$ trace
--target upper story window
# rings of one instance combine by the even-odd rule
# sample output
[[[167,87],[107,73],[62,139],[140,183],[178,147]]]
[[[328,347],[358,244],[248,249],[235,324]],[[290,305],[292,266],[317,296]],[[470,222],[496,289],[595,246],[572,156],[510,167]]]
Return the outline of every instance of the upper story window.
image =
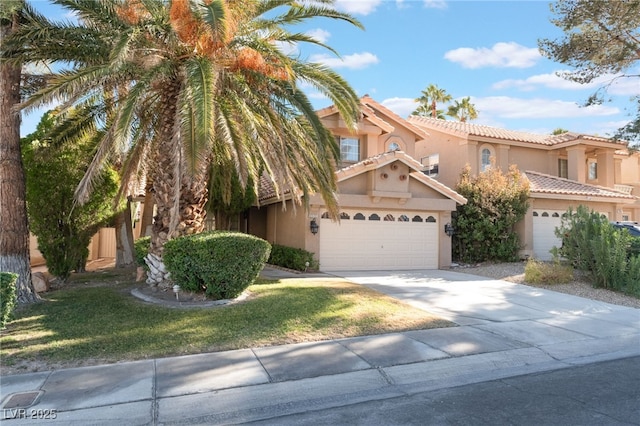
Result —
[[[400,146],[399,144],[395,142],[391,142],[388,146],[388,151],[395,151],[400,150]]]
[[[558,159],[558,177],[564,178],[568,178],[568,160],[566,159]]]
[[[432,154],[421,159],[421,163],[422,163],[424,167],[422,171],[425,174],[431,177],[437,177],[439,172],[439,154]]]
[[[594,160],[594,162],[589,162],[588,165],[588,179],[591,180],[596,180],[598,176],[597,175],[597,164]]]
[[[483,172],[490,168],[491,166],[491,160],[492,154],[490,149],[488,148],[483,148],[481,152],[481,166],[480,171]]]
[[[347,162],[356,162],[360,160],[360,142],[358,138],[347,137],[343,137],[339,136],[337,138],[340,146],[341,160]]]

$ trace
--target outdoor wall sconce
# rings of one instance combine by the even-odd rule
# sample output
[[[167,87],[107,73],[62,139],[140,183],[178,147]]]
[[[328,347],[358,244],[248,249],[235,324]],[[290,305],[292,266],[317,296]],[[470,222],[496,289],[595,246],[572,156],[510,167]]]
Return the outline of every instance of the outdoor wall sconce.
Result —
[[[315,218],[313,218],[310,222],[310,229],[311,233],[315,235],[316,234],[318,233],[319,227],[318,223],[317,223]]]
[[[452,223],[446,223],[444,226],[444,232],[445,232],[447,236],[452,237],[455,231],[454,227],[450,224]]]

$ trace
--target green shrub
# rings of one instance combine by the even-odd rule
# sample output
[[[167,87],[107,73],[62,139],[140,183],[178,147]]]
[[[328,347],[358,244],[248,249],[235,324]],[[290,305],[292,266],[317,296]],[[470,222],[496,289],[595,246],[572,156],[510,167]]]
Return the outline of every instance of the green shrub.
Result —
[[[134,242],[134,248],[136,264],[141,267],[148,271],[149,268],[145,261],[145,258],[148,253],[150,247],[151,239],[150,237],[141,237]]]
[[[171,278],[185,290],[197,292],[203,292],[212,299],[223,299],[234,298],[240,295],[258,276],[269,256],[271,248],[270,243],[251,235],[225,231],[214,231],[205,233],[182,237],[169,241],[165,244],[163,258],[167,269],[171,274]]]
[[[640,279],[640,256],[634,254],[638,244],[628,231],[615,229],[606,218],[584,206],[579,206],[575,212],[570,208],[563,217],[561,226],[556,229],[556,235],[562,239],[562,247],[555,251],[561,256],[567,259],[576,267],[590,272],[594,286],[607,288],[632,293],[638,290]]]
[[[307,251],[302,249],[273,244],[272,247],[270,256],[267,262],[270,264],[301,271],[312,270],[318,270],[318,262],[313,257],[313,253]]]
[[[16,286],[15,286],[18,276],[17,274],[4,272],[0,272],[0,328],[4,328],[6,323],[12,314],[16,301]]]
[[[520,244],[518,235],[514,230],[514,226],[524,217],[528,208],[529,188],[528,181],[520,173],[514,165],[505,174],[498,167],[492,167],[475,177],[471,176],[471,168],[465,168],[456,187],[456,191],[467,199],[467,203],[458,207],[452,222],[456,230],[452,244],[454,258],[463,262],[502,261],[517,261]]]
[[[573,278],[573,268],[569,265],[563,264],[557,261],[552,263],[539,261],[534,259],[529,259],[525,267],[525,282],[536,284],[561,284],[570,282]]]

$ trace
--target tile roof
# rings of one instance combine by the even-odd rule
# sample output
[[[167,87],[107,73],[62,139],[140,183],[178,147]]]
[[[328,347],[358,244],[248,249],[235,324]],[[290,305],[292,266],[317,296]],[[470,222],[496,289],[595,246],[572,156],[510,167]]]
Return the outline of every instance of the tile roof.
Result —
[[[400,123],[405,127],[410,130],[415,134],[425,140],[429,135],[425,130],[411,123],[376,101],[368,95],[364,95],[361,99],[361,103],[381,112],[383,114]]]
[[[397,160],[401,161],[409,166],[413,171],[408,175],[422,182],[436,191],[453,200],[460,204],[466,204],[467,200],[462,196],[447,186],[421,172],[423,165],[402,151],[395,150],[376,155],[336,171],[336,175],[337,183],[367,171],[376,169]],[[259,181],[259,202],[272,201],[279,201],[280,199],[271,179],[264,174]],[[289,189],[281,189],[282,195],[287,196],[293,192]]]
[[[574,132],[569,132],[558,135],[544,135],[526,132],[508,130],[484,125],[480,125],[467,122],[452,121],[412,115],[406,120],[409,122],[427,129],[434,129],[455,134],[462,137],[467,137],[471,136],[492,138],[518,142],[524,142],[547,146],[552,146],[567,142],[574,141],[578,139],[599,142],[614,143],[625,146],[627,142],[621,141],[612,141],[611,139],[591,135],[587,135]]]
[[[637,197],[617,191],[613,189],[582,183],[575,181],[532,171],[525,171],[524,173],[530,183],[530,191],[534,193],[552,194],[573,196],[602,197],[609,198],[626,199],[632,201],[637,199]]]
[[[339,182],[368,171],[376,169],[397,160],[401,161],[409,166],[413,171],[408,175],[422,182],[436,191],[460,204],[466,204],[467,200],[452,189],[438,181],[422,173],[422,164],[404,152],[399,150],[379,154],[365,159],[359,162],[336,171],[337,182]]]

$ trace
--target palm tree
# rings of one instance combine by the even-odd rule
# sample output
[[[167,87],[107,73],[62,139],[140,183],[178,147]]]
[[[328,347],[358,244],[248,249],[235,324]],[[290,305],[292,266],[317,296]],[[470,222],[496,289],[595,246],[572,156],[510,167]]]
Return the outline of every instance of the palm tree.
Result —
[[[203,231],[207,196],[207,177],[212,164],[231,165],[243,184],[250,180],[256,184],[263,169],[279,190],[295,187],[300,190],[298,200],[308,200],[308,193],[319,192],[332,211],[337,212],[336,186],[333,165],[340,157],[335,140],[321,123],[308,99],[298,88],[298,81],[309,83],[322,92],[337,106],[346,122],[354,128],[359,112],[358,98],[346,81],[327,67],[287,55],[278,47],[283,43],[310,43],[332,49],[310,36],[288,31],[285,27],[319,17],[341,20],[362,27],[351,15],[335,11],[331,1],[309,3],[292,0],[213,1],[175,0],[54,0],[79,16],[79,24],[57,24],[33,12],[31,21],[15,38],[23,60],[73,60],[75,68],[52,76],[47,87],[30,97],[21,107],[28,109],[55,100],[90,111],[100,111],[95,106],[111,102],[109,116],[97,112],[93,117],[104,122],[104,136],[91,165],[76,194],[80,201],[85,199],[99,170],[118,153],[125,152],[127,156],[123,164],[123,186],[127,186],[141,171],[146,170],[152,182],[157,210],[148,260],[159,272],[150,277],[151,282],[161,282],[163,244],[170,238]],[[226,173],[224,192],[232,192],[231,173]]]
[[[20,91],[22,75],[20,62],[7,62],[3,51],[3,59],[0,63],[0,116],[3,120],[0,129],[0,271],[17,273],[18,277],[16,284],[17,303],[22,304],[35,302],[40,299],[32,286],[29,244],[29,230],[27,218],[25,174],[22,161],[20,142],[20,113],[13,108],[21,99]],[[23,1],[6,1],[0,2],[0,45],[17,30],[23,17],[22,13],[25,5]]]
[[[453,105],[449,106],[448,110],[447,115],[458,119],[459,121],[464,122],[468,120],[477,119],[478,113],[474,105],[470,103],[470,97],[466,97],[459,100],[461,101],[455,100]]]
[[[437,109],[437,103],[443,103],[450,102],[452,98],[444,89],[440,89],[435,84],[430,84],[426,89],[421,92],[422,96],[415,99],[420,104],[413,114],[426,117],[430,116],[433,118],[444,118],[443,111]]]

